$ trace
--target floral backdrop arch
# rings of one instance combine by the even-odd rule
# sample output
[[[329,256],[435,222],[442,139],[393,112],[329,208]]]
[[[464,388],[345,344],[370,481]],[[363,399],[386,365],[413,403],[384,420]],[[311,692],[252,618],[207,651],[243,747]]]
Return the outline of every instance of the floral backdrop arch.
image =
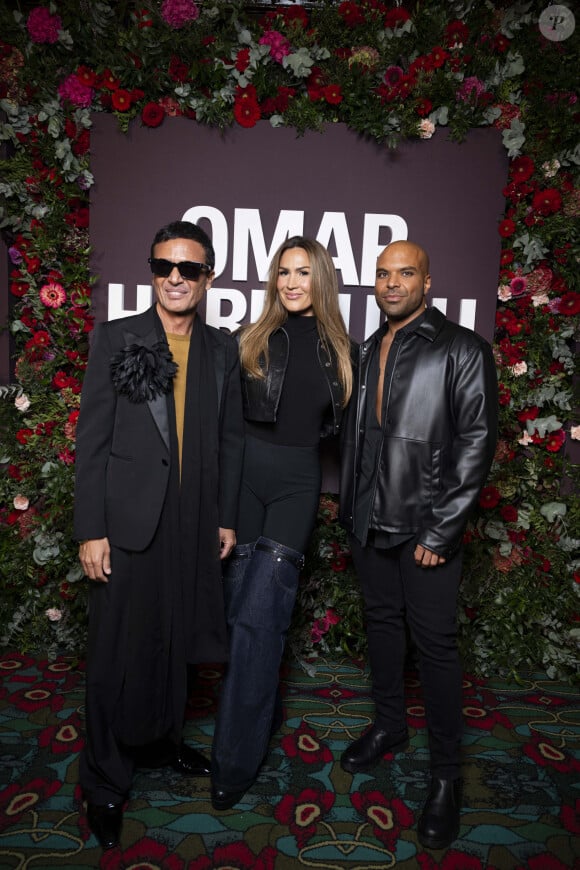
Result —
[[[540,668],[552,676],[575,674],[579,631],[577,611],[580,578],[577,469],[569,457],[580,432],[572,401],[579,308],[577,218],[580,210],[577,77],[579,27],[566,37],[537,26],[546,2],[409,2],[408,6],[371,0],[283,4],[180,0],[57,0],[6,4],[0,10],[0,76],[1,142],[0,225],[8,252],[9,328],[14,355],[14,375],[0,390],[0,561],[2,576],[1,643],[22,649],[83,654],[86,625],[86,583],[79,568],[71,527],[76,422],[92,322],[88,232],[92,178],[89,167],[91,114],[113,112],[124,131],[133,123],[155,128],[179,114],[208,125],[252,127],[261,119],[302,132],[337,120],[391,149],[408,137],[427,139],[446,129],[459,141],[473,126],[492,125],[499,129],[510,161],[504,213],[497,218],[503,248],[498,269],[495,351],[500,385],[501,433],[492,471],[469,527],[459,613],[462,647],[467,666],[480,675]],[[344,533],[336,522],[336,497],[324,495],[294,618],[291,646],[307,666],[319,652],[363,655],[365,641],[360,598]]]

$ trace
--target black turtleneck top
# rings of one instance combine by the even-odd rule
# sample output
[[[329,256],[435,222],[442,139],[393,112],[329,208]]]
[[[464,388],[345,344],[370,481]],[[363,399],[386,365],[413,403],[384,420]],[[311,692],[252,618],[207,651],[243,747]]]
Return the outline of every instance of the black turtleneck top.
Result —
[[[323,417],[331,403],[331,397],[327,381],[322,370],[317,353],[318,335],[316,318],[312,316],[302,316],[290,313],[282,328],[287,332],[289,339],[289,357],[275,423],[259,423],[245,420],[246,433],[260,439],[284,446],[313,447],[319,444]]]

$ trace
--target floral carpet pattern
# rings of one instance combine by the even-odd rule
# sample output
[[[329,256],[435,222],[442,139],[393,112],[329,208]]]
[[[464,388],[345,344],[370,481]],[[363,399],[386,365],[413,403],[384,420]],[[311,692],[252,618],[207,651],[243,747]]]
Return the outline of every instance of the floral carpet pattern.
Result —
[[[285,699],[285,721],[274,739],[257,783],[239,806],[225,812],[213,811],[209,798],[209,780],[184,778],[169,768],[139,769],[126,807],[120,848],[103,853],[88,829],[77,784],[79,751],[83,742],[84,664],[64,658],[51,662],[8,652],[0,656],[0,741],[0,867],[4,870],[43,870],[47,868],[162,870],[297,870],[301,868],[360,870],[459,868],[466,870],[561,870],[580,866],[580,714],[578,693],[569,685],[556,683],[540,675],[530,675],[519,683],[464,679],[464,804],[460,837],[448,850],[428,852],[419,845],[414,828],[427,790],[428,770],[425,717],[419,682],[412,671],[407,674],[407,713],[411,739],[409,750],[386,758],[372,773],[349,775],[339,767],[340,753],[372,720],[368,675],[362,662],[319,660],[312,676],[295,664],[286,664],[282,686]],[[199,669],[189,705],[186,739],[200,749],[210,750],[221,670],[207,665]]]

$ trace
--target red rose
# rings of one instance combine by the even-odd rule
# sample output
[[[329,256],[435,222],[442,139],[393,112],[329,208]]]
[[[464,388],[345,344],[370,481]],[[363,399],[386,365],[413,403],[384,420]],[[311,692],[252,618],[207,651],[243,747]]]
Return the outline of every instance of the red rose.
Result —
[[[516,225],[514,221],[510,219],[505,219],[500,222],[498,229],[499,233],[502,237],[506,238],[513,235],[516,229]]]
[[[401,7],[397,7],[387,11],[384,22],[385,29],[393,29],[398,25],[403,24],[411,18],[410,13],[405,9]]]
[[[536,193],[532,201],[532,209],[536,212],[543,216],[548,216],[560,210],[562,203],[562,199],[558,190],[554,188],[547,188]]]
[[[341,88],[339,84],[330,84],[323,89],[323,95],[327,102],[332,105],[337,105],[343,100],[343,96],[341,92]]]
[[[169,76],[175,81],[180,82],[185,82],[188,76],[189,69],[188,65],[176,56],[172,56],[168,69]]]
[[[79,82],[87,87],[94,87],[97,79],[96,73],[95,73],[87,66],[82,65],[77,68],[76,72],[76,76]]]
[[[495,50],[501,53],[505,53],[509,49],[510,41],[506,37],[501,34],[497,34],[494,39],[493,45]]]
[[[501,508],[500,512],[503,520],[506,522],[516,522],[518,518],[518,512],[517,508],[512,505],[506,505]]]
[[[564,444],[566,439],[565,433],[563,429],[559,429],[549,434],[546,439],[545,444],[546,449],[550,452],[558,452]]]
[[[442,67],[449,56],[448,52],[440,46],[435,46],[437,47],[433,48],[429,56],[430,66],[433,68],[438,68]]]
[[[501,495],[498,489],[494,486],[486,486],[481,491],[479,499],[479,505],[485,509],[491,509],[497,506],[501,498]]]
[[[28,428],[24,428],[17,431],[16,436],[17,441],[22,445],[26,445],[30,437],[34,434],[32,429]]]
[[[250,53],[249,48],[244,48],[239,50],[236,57],[235,66],[236,70],[242,73],[246,70],[249,65],[250,59]]]
[[[104,88],[108,90],[113,91],[118,88],[119,84],[119,79],[114,76],[110,69],[106,68],[100,76],[98,80],[98,87]]]
[[[426,117],[431,112],[433,105],[429,99],[424,98],[419,101],[417,108],[417,114],[421,117]]]
[[[533,420],[537,418],[539,414],[539,409],[536,405],[518,412],[517,415],[519,422],[524,423],[528,420]]]
[[[84,129],[86,130],[82,130],[77,139],[72,145],[72,150],[75,155],[80,157],[87,153],[89,149],[90,145],[90,135],[89,130]]]
[[[569,316],[573,316],[580,313],[580,293],[568,292],[562,296],[557,304],[557,309],[560,314]]]
[[[535,170],[535,166],[531,158],[525,156],[521,156],[514,159],[511,163],[509,171],[516,184],[517,184],[527,181],[533,174]]]
[[[29,256],[26,254],[24,254],[24,259],[26,263],[27,269],[30,274],[34,274],[39,270],[41,265],[41,261],[39,257],[33,256]]]
[[[130,92],[122,88],[118,88],[113,93],[111,99],[113,108],[117,111],[127,111],[131,106],[132,100],[132,96]]]
[[[148,102],[143,108],[141,114],[141,118],[144,125],[153,128],[158,127],[163,122],[165,115],[163,108],[158,103],[152,102]]]
[[[510,404],[511,398],[511,390],[501,383],[498,386],[498,395],[499,393],[498,401],[501,406],[506,406]]]
[[[365,19],[363,13],[357,4],[349,0],[345,0],[338,6],[338,13],[341,17],[347,26],[353,28],[364,23]]]
[[[461,20],[457,19],[446,25],[445,32],[447,43],[451,48],[456,47],[459,45],[465,45],[469,38],[469,30]]]
[[[501,255],[500,262],[502,266],[506,266],[513,262],[514,258],[514,253],[512,249],[503,249]]]
[[[28,292],[30,285],[26,282],[23,281],[21,282],[14,281],[10,283],[10,290],[11,294],[17,297],[23,297]]]
[[[236,120],[242,127],[249,128],[253,127],[261,117],[261,112],[258,103],[251,99],[237,99],[234,103],[234,116]]]

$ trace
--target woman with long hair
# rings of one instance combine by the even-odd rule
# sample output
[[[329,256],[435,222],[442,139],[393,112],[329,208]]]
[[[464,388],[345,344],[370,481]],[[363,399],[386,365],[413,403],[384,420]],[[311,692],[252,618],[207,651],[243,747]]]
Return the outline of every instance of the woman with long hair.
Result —
[[[279,670],[306,550],[317,515],[321,482],[319,447],[321,437],[336,434],[352,389],[351,344],[339,309],[337,276],[331,256],[316,240],[294,236],[280,245],[270,265],[263,312],[256,322],[239,330],[239,339],[245,424],[245,451],[237,530],[237,545],[224,570],[224,584],[230,640],[230,662],[223,682],[212,753],[212,803],[215,809],[227,809],[237,804],[254,782],[267,751],[270,737],[280,724],[281,704],[278,689]]]

